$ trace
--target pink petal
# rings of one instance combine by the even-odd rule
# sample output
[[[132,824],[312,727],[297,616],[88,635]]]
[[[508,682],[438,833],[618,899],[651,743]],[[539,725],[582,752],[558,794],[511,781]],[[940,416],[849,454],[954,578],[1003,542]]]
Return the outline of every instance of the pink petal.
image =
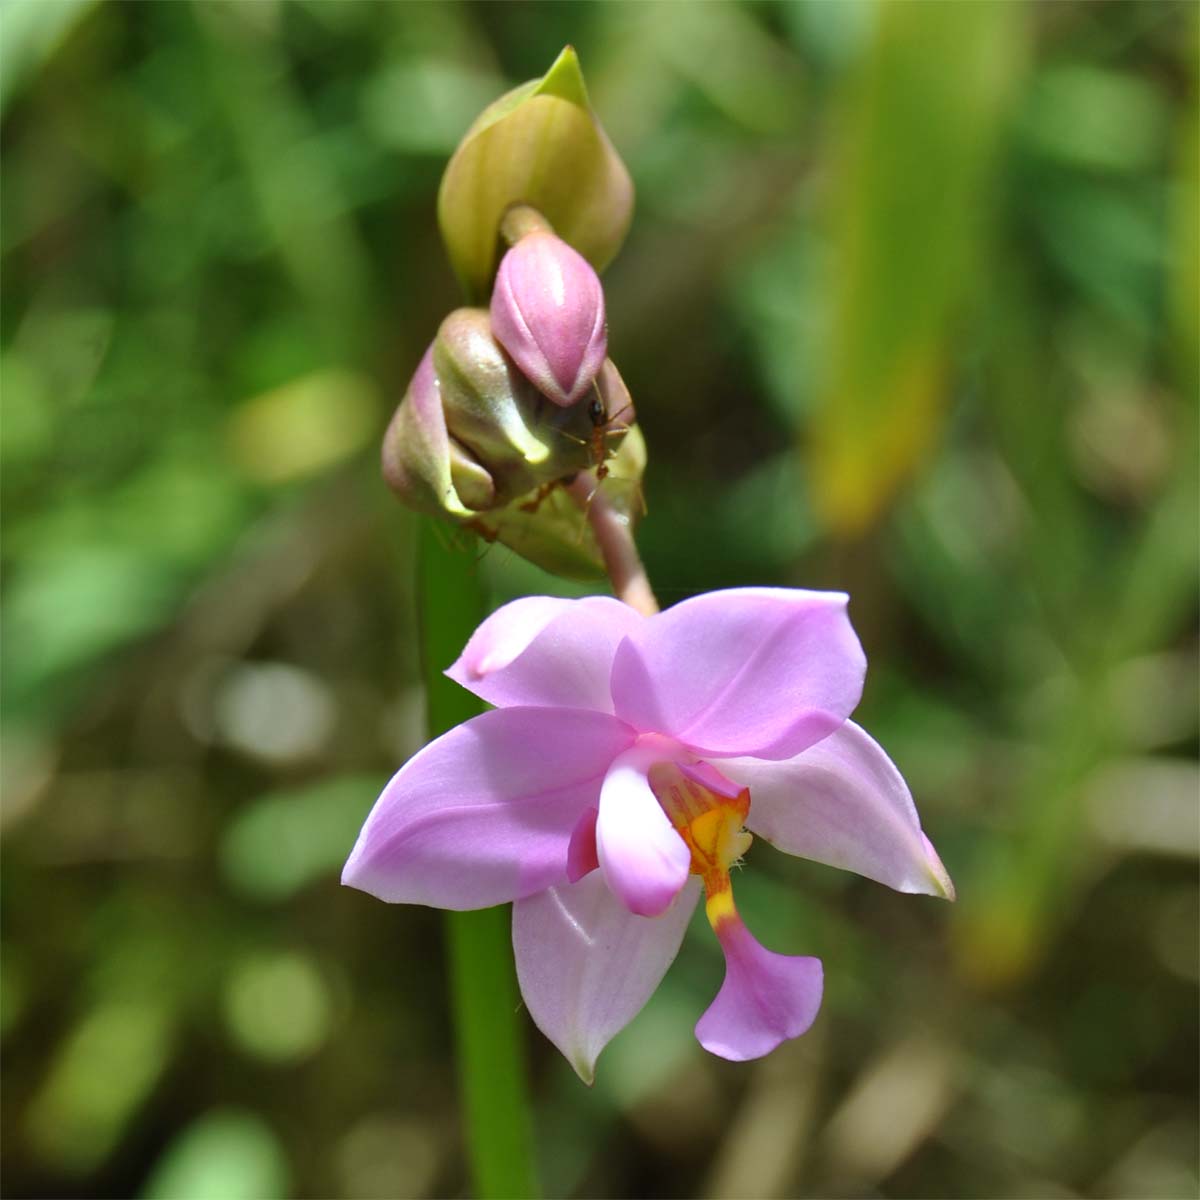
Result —
[[[574,600],[530,596],[501,607],[481,624],[446,675],[495,706],[563,706],[613,712],[609,684],[614,654],[622,639],[646,620],[632,608],[610,597],[590,597]]]
[[[637,745],[614,760],[602,785],[596,831],[597,849],[601,872],[608,885],[632,913],[653,917],[665,911],[686,882],[692,855],[650,789],[646,774],[652,764],[668,759],[673,748],[661,738],[643,738]]]
[[[694,879],[662,916],[652,919],[631,914],[605,885],[600,874],[592,874],[572,885],[551,888],[514,904],[513,939],[519,983],[527,1007],[535,1023],[559,1049],[586,1083],[592,1083],[596,1060],[602,1049],[644,1006],[677,953],[700,892],[699,881]]]
[[[598,816],[598,809],[589,807],[581,815],[572,832],[568,846],[567,867],[567,875],[569,882],[574,883],[599,867],[599,863],[596,838],[596,828]]]
[[[724,917],[715,926],[726,957],[726,973],[720,992],[695,1026],[696,1039],[711,1053],[733,1061],[744,1061],[765,1056],[783,1041],[804,1034],[812,1024],[820,1007],[823,989],[823,968],[818,958],[782,956],[767,950],[754,939],[738,916]]]
[[[555,617],[568,610],[574,602],[568,599],[545,596],[528,596],[499,607],[476,628],[459,658],[445,674],[465,686],[470,687],[472,681],[481,679],[505,667],[523,652],[542,629]]]
[[[563,240],[546,231],[523,236],[505,255],[499,268],[490,305],[492,332],[523,373],[545,396],[562,407],[577,402],[589,388],[606,356],[607,338],[603,290],[596,272],[587,261]]]
[[[787,759],[835,731],[859,702],[865,673],[865,656],[846,615],[847,597],[843,594],[782,589],[748,588],[709,593],[690,599],[644,621],[616,651],[611,684],[615,712],[641,731],[653,730],[676,739],[702,755],[713,757],[745,755],[771,759]]]
[[[905,780],[879,745],[855,723],[847,721],[839,730],[796,757],[780,763],[748,759],[722,759],[721,770],[736,782],[749,788],[752,799],[747,828],[785,852],[855,872],[904,892],[929,894],[954,899],[953,883],[921,828],[918,814]]]
[[[587,711],[524,708],[490,711],[453,729],[424,748],[393,777],[371,811],[342,875],[342,882],[390,902],[410,902],[458,910],[493,906],[565,881],[569,838],[584,808],[595,804],[608,766],[631,744],[632,734],[622,723],[607,715]]]

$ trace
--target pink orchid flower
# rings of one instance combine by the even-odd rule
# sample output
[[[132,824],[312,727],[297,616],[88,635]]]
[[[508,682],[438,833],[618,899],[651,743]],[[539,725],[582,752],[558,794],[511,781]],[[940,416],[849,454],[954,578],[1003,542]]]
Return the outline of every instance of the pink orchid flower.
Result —
[[[464,910],[513,901],[513,941],[521,991],[533,1020],[589,1083],[602,1047],[644,1006],[676,955],[700,893],[727,962],[723,986],[695,1028],[703,1047],[732,1061],[756,1058],[808,1029],[820,1006],[823,978],[819,959],[772,954],[752,938],[734,904],[729,873],[758,835],[786,852],[856,872],[902,891],[954,897],[950,879],[921,827],[909,790],[888,756],[849,716],[860,699],[866,663],[842,594],[748,587],[704,594],[648,618],[612,598],[525,598],[502,607],[479,627],[448,675],[497,708],[461,724],[423,749],[394,776],[370,814],[343,873],[343,882],[386,900]]]

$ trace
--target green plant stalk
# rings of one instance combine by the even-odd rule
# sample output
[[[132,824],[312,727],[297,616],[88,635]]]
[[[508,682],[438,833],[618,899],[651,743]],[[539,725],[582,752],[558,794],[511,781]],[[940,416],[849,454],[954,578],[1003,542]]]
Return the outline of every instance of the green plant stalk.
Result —
[[[460,1082],[468,1147],[476,1195],[482,1200],[523,1200],[537,1195],[532,1128],[511,944],[509,906],[446,914],[446,930]],[[417,579],[423,674],[426,688],[428,734],[433,738],[481,711],[482,703],[441,673],[455,659],[487,610],[473,538],[466,548],[451,541],[462,536],[423,518],[419,535]]]

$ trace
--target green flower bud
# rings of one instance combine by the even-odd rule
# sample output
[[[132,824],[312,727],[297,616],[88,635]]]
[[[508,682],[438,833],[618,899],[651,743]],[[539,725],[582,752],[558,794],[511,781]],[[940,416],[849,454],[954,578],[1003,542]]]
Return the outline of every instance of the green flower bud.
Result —
[[[499,258],[499,225],[507,209],[516,204],[530,205],[544,215],[557,233],[600,271],[612,260],[624,239],[632,217],[633,187],[629,174],[590,107],[577,56],[569,45],[542,79],[523,84],[489,106],[470,127],[444,171],[438,198],[439,223],[452,265],[470,296],[481,300],[488,295]]]
[[[559,484],[590,468],[598,468],[616,506],[629,514],[640,504],[640,480],[646,458],[627,389],[611,360],[604,361],[588,393],[576,404],[563,408],[538,391],[493,337],[487,309],[462,308],[446,317],[432,346],[427,350],[384,438],[383,473],[389,485],[409,507],[471,526],[490,540],[500,540],[546,568],[574,576],[591,576],[602,570],[599,555],[584,527],[584,517]]]
[[[604,562],[585,514],[562,486],[543,486],[515,503],[481,514],[469,524],[486,541],[498,541],[541,568],[560,577],[588,580],[605,576]],[[608,474],[595,485],[609,503],[630,525],[636,524],[645,510],[641,483],[646,464],[646,446],[639,427],[634,426],[625,433],[614,456],[607,460]],[[615,433],[607,436],[615,443]]]
[[[451,438],[449,442],[450,479],[459,500],[468,510],[481,511],[491,508],[496,502],[496,491],[494,482],[484,466],[476,459],[458,442]]]
[[[401,404],[394,415],[385,434],[382,450],[382,471],[387,484],[410,508],[432,515],[468,520],[475,511],[460,499],[455,478],[465,486],[475,500],[485,499],[485,507],[494,491],[489,474],[465,449],[450,439],[441,406],[440,392],[433,365],[433,346],[423,356]]]
[[[443,322],[433,346],[433,365],[447,431],[488,471],[494,490],[493,505],[507,503],[540,484],[573,473],[588,465],[590,423],[584,403],[563,410],[551,402],[523,375],[492,335],[487,309],[462,308],[450,314]]]

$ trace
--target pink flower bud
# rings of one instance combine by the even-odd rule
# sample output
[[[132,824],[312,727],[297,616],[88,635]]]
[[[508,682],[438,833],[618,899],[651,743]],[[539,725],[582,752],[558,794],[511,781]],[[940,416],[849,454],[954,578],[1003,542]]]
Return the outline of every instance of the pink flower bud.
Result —
[[[606,356],[607,340],[604,297],[598,276],[588,262],[563,240],[548,232],[534,232],[520,239],[504,257],[498,271],[490,309],[492,332],[523,373],[550,400],[564,408],[578,402],[591,385]]]

